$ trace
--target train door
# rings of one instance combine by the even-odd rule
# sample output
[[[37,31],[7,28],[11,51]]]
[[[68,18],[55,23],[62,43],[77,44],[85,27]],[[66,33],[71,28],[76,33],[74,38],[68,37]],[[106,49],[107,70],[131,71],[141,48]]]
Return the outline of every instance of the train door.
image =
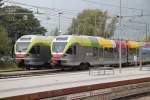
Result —
[[[36,46],[33,46],[29,52],[30,65],[42,65],[43,64],[40,53],[40,46],[38,45],[34,45]]]
[[[150,47],[148,46],[144,46],[142,47],[141,47],[139,52],[141,53],[140,56],[141,56],[142,64],[149,64],[150,62]]]
[[[135,59],[136,61],[139,56],[139,50],[136,48],[128,48],[128,62],[131,64],[135,63]]]
[[[79,64],[84,63],[89,63],[91,59],[92,55],[93,57],[93,52],[91,47],[83,46],[79,46],[79,48],[77,50],[78,53],[77,58]]]
[[[103,61],[104,64],[113,64],[114,62],[114,57],[113,50],[114,52],[113,48],[104,48],[104,52]]]
[[[64,59],[68,59],[67,63],[70,65],[77,65],[78,57],[78,53],[77,48],[78,50],[78,45],[76,44],[72,46],[66,51],[66,52],[64,56]]]
[[[41,45],[40,48],[40,56],[39,56],[41,60],[41,62],[42,60],[44,64],[48,64],[49,61],[51,56],[50,49],[50,47]]]
[[[97,47],[93,47],[92,49],[93,53],[92,57],[90,58],[92,59],[90,59],[93,64],[94,65],[98,65],[99,63],[99,49]]]
[[[97,64],[102,65],[103,65],[103,59],[104,53],[103,52],[103,48],[98,48],[98,57],[99,63]]]
[[[127,62],[127,48],[121,48],[121,56],[122,60],[121,58],[122,62],[121,60],[122,64],[126,64]]]

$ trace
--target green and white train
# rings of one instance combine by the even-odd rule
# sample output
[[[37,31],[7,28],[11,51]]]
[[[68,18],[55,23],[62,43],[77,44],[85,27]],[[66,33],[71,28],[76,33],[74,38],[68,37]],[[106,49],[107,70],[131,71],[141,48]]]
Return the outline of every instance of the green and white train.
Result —
[[[114,40],[106,39],[101,37],[91,36],[86,36],[64,35],[59,35],[61,36],[57,36],[53,41],[51,45],[51,51],[52,57],[51,64],[53,65],[57,65],[63,67],[68,67],[68,66],[72,68],[72,67],[82,69],[88,68],[89,66],[104,65],[116,65],[116,67],[119,63],[119,49],[120,47],[122,51],[121,54],[122,55],[121,62],[123,64],[131,64],[135,63],[135,59],[138,63],[139,61],[139,54],[140,48],[144,46],[145,43],[143,42],[130,41],[120,40]],[[149,61],[150,55],[148,59],[145,59],[145,61]],[[79,67],[74,67],[77,66]]]
[[[53,36],[47,36],[31,35],[25,35],[21,37],[16,41],[14,49],[15,55],[15,61],[18,66],[21,67],[28,69],[35,68],[40,68],[42,67],[40,66],[45,67],[47,64],[48,66],[51,59],[51,54],[50,47],[51,43],[54,38]]]
[[[70,66],[74,67],[77,66],[79,66],[75,68],[84,69],[90,66],[95,65],[93,66],[102,64],[106,63],[107,64],[117,63],[113,61],[108,59],[106,59],[110,57],[107,57],[104,61],[103,56],[103,47],[105,47],[109,50],[105,50],[108,51],[116,47],[115,43],[116,42],[112,40],[108,40],[100,37],[88,36],[83,36],[65,35],[61,35],[63,36],[59,36],[54,39],[51,46],[52,59],[51,64],[54,65],[61,65],[66,67]],[[113,55],[112,53],[111,55],[107,53],[106,52],[107,56],[109,56]],[[103,42],[103,41],[108,42],[106,43]],[[102,46],[102,41],[104,44]]]
[[[61,35],[56,37],[50,36],[27,35],[24,35],[17,40],[15,46],[15,55],[16,59],[15,60],[16,64],[20,67],[23,67],[28,69],[33,68],[40,68],[47,67],[46,65],[50,66],[51,65],[59,66],[61,68],[68,67],[80,69],[85,69],[89,67],[89,66],[104,65],[118,65],[119,63],[119,48],[121,48],[121,56],[122,54],[121,63],[124,64],[132,64],[136,62],[138,65],[139,61],[140,51],[142,54],[141,58],[143,63],[149,63],[150,61],[150,42],[138,42],[134,41],[116,40],[105,39],[105,38],[93,36],[85,36],[65,35]]]

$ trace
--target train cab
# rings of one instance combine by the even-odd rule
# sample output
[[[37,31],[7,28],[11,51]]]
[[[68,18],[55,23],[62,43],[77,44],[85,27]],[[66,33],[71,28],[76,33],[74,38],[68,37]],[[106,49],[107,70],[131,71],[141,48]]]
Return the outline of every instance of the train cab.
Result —
[[[32,68],[36,68],[34,67],[38,68],[43,65],[48,64],[49,64],[49,61],[51,58],[50,48],[51,42],[53,38],[54,37],[49,36],[45,36],[29,35],[25,35],[21,37],[16,41],[15,48],[15,61],[18,66],[21,67],[29,69]]]

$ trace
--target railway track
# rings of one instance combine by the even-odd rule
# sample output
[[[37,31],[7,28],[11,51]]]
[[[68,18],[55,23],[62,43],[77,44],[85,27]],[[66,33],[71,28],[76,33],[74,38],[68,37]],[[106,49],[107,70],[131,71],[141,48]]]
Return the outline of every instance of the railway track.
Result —
[[[37,76],[46,75],[55,74],[58,73],[56,74],[60,73],[75,72],[86,71],[88,70],[70,70],[66,69],[68,70],[54,69],[47,69],[45,70],[21,70],[17,71],[3,72],[0,73],[0,79],[16,78],[25,77]],[[150,66],[149,68],[150,65],[144,65],[142,69],[143,70],[150,70]],[[133,68],[136,66],[132,66]]]
[[[54,74],[63,73],[74,72],[87,71],[85,70],[72,70],[67,68],[65,69],[61,70],[63,69],[52,69],[38,70],[23,70],[17,71],[3,72],[0,73],[0,79],[16,78],[27,77],[37,76],[46,75]]]
[[[123,97],[118,99],[113,99],[116,100],[150,100],[150,92],[146,93],[145,93],[133,95],[127,97]]]
[[[21,71],[7,72],[1,72],[0,75],[0,79],[2,79],[15,78],[25,77],[36,76],[45,75],[54,73],[62,71],[59,69],[49,69],[47,70],[35,70],[25,71]]]

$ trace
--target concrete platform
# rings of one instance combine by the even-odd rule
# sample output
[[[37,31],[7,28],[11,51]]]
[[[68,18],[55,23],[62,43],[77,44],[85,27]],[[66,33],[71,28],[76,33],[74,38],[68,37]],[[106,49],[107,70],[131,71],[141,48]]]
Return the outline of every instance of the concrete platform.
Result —
[[[81,87],[83,88],[80,88],[81,90],[85,88],[82,87],[83,86],[89,86],[95,84],[102,84],[114,82],[125,81],[139,79],[145,79],[150,82],[150,70],[146,70],[150,68],[143,69],[142,71],[138,68],[140,67],[134,67],[130,68],[123,68],[121,73],[119,73],[119,69],[114,69],[115,73],[113,75],[111,71],[106,72],[106,74],[98,74],[97,71],[93,71],[92,74],[89,75],[89,71],[77,72],[72,72],[63,74],[51,75],[38,76],[28,77],[19,78],[7,79],[1,79],[0,82],[0,99],[18,96],[23,95],[38,93],[46,93],[45,91],[54,91],[52,95],[57,95],[56,90],[60,90],[64,89],[77,87]],[[89,87],[89,89],[95,89],[90,87]],[[82,92],[80,91],[75,91],[78,92]],[[86,90],[83,90],[83,91],[84,92]],[[129,83],[124,83],[127,84]],[[106,87],[101,87],[104,88]],[[47,95],[49,94],[44,94]],[[71,93],[73,93],[72,91]],[[133,83],[134,85],[134,82]]]

